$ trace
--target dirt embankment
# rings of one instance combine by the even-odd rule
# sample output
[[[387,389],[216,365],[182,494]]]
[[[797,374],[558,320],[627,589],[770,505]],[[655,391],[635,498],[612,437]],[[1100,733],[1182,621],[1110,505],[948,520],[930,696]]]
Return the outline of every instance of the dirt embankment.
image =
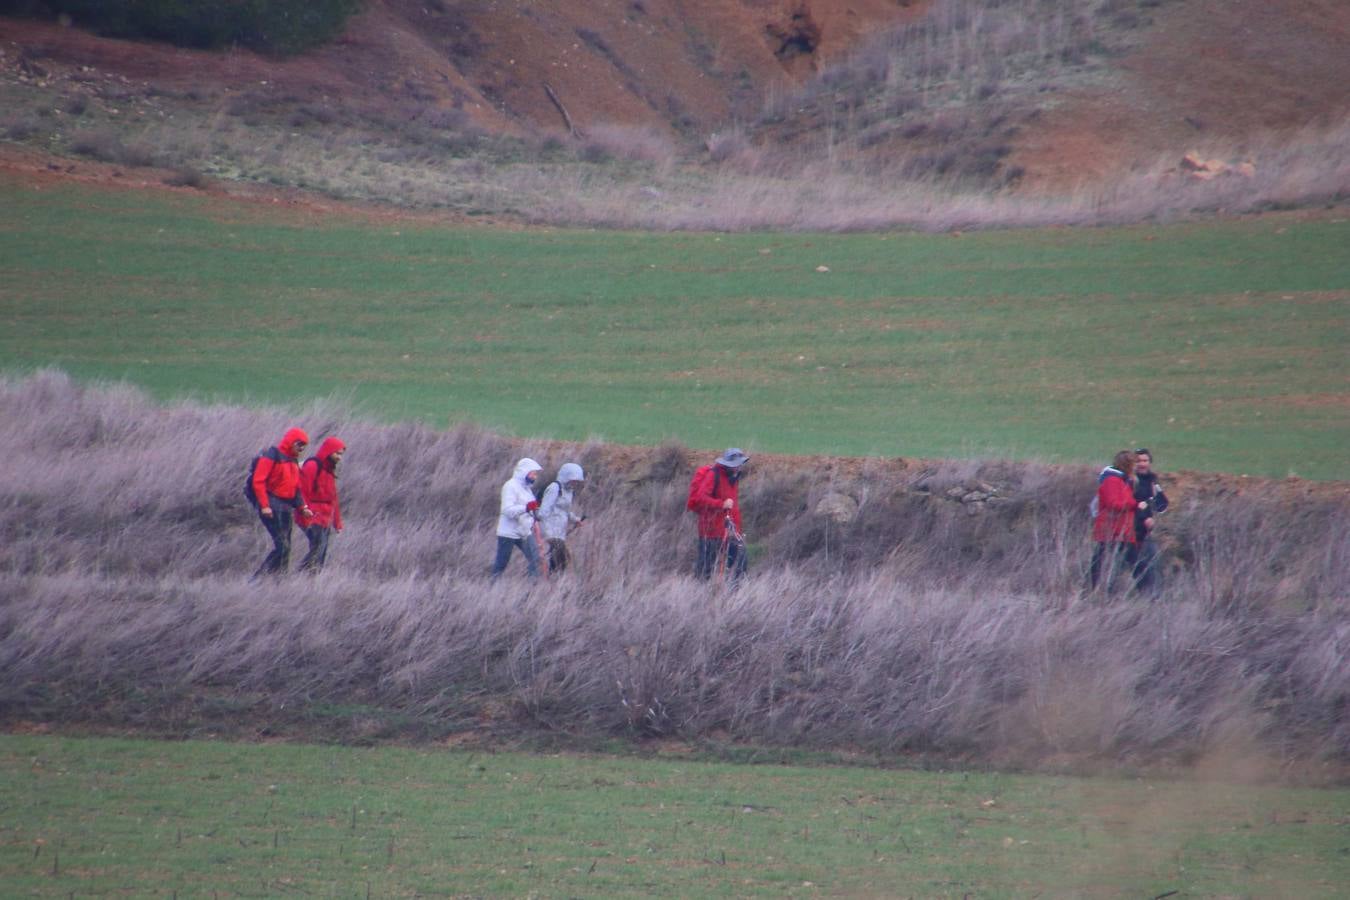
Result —
[[[1201,153],[1238,151],[1250,141],[1270,140],[1311,127],[1330,127],[1350,115],[1350,4],[1329,0],[1201,0],[1187,3],[1151,4],[1147,15],[1154,20],[1138,45],[1114,64],[1119,76],[1108,88],[1079,90],[1064,99],[1020,139],[1011,162],[1025,168],[1033,184],[1056,186],[1095,181],[1197,148]]]
[[[640,127],[694,143],[733,123],[755,120],[769,98],[803,84],[886,29],[921,19],[935,5],[927,0],[371,0],[335,43],[290,60],[268,59],[246,51],[208,52],[108,39],[54,23],[0,18],[0,47],[22,77],[38,84],[54,72],[115,90],[163,91],[221,107],[285,102],[349,112],[376,110],[388,120],[468,122],[493,134],[581,132],[607,125]],[[1204,0],[1174,3],[1140,2],[1105,5],[1131,22],[1128,50],[1103,56],[1101,73],[1062,93],[1042,84],[1044,104],[998,137],[1004,166],[1021,173],[1023,189],[1097,182],[1187,152],[1239,154],[1247,142],[1278,140],[1279,136],[1344,120],[1350,107],[1350,5],[1329,0]],[[787,111],[776,132],[811,145],[839,123],[819,109]],[[989,121],[1006,120],[991,107]]]
[[[272,60],[247,51],[207,52],[102,38],[71,26],[0,18],[0,41],[27,55],[33,78],[41,78],[49,60],[154,85],[160,89],[287,94],[340,105],[405,104],[462,111],[485,129],[510,132],[525,128],[565,129],[563,110],[576,128],[613,123],[679,130],[706,129],[756,111],[764,91],[776,83],[798,81],[816,71],[824,60],[844,54],[861,36],[920,14],[921,0],[524,0],[461,2],[454,0],[371,0],[335,43],[295,59]]]

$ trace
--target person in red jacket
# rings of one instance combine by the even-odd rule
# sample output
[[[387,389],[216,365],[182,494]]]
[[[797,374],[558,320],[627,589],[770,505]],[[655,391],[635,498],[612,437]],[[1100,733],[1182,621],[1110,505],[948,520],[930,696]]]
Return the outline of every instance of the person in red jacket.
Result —
[[[300,524],[309,542],[309,551],[299,565],[300,570],[318,572],[325,565],[330,535],[343,529],[337,485],[338,469],[346,448],[345,443],[334,435],[324,440],[316,454],[300,466],[300,490],[310,510],[310,515],[301,515]]]
[[[695,473],[690,489],[687,508],[697,513],[698,547],[695,574],[698,578],[709,580],[725,554],[726,569],[734,582],[744,573],[747,565],[737,484],[745,472],[749,457],[738,448],[728,448],[712,465],[702,467]],[[728,518],[734,527],[734,533],[728,533]]]
[[[1104,566],[1108,568],[1106,575],[1109,589],[1111,574],[1120,566],[1127,565],[1133,570],[1137,557],[1137,541],[1135,527],[1135,512],[1146,505],[1134,500],[1134,478],[1135,454],[1123,449],[1114,457],[1113,464],[1100,472],[1096,500],[1096,512],[1093,525],[1093,539],[1095,543],[1090,572],[1091,585],[1095,588],[1101,580]]]
[[[252,497],[260,518],[273,542],[273,548],[253,577],[285,571],[289,565],[294,510],[298,510],[302,515],[309,512],[299,488],[299,470],[297,459],[308,444],[308,435],[302,428],[290,428],[275,448],[270,448],[259,455],[251,476]]]

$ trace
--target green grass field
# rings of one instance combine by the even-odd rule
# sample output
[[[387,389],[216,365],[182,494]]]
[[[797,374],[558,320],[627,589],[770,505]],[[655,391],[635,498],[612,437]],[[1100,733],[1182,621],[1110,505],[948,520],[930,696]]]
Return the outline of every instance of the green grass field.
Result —
[[[82,377],[125,378],[162,394],[288,403],[335,394],[385,419],[472,420],[512,434],[650,444],[669,438],[703,449],[735,444],[762,451],[859,455],[1004,456],[1061,461],[1102,461],[1121,446],[1147,443],[1163,467],[1340,479],[1350,438],[1350,221],[1285,217],[1115,229],[990,232],[959,236],[646,234],[452,227],[348,217],[318,219],[220,200],[74,187],[34,188],[12,180],[0,182],[0,367],[13,372],[54,364]]]
[[[58,738],[0,735],[0,878],[8,895],[229,896],[563,896],[632,895],[1098,896],[1337,896],[1350,879],[1350,792],[1175,782],[721,764],[677,759],[601,758],[456,751]]]

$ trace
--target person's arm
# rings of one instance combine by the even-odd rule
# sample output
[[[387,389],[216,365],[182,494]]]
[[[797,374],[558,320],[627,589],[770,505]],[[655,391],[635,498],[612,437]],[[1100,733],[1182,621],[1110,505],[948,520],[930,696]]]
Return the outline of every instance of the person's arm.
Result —
[[[1155,513],[1160,514],[1166,511],[1170,504],[1166,495],[1159,486],[1155,491],[1152,503],[1153,509]]]
[[[558,482],[553,482],[546,488],[542,498],[541,505],[539,511],[541,518],[546,518],[552,514],[560,496],[560,488]]]
[[[267,490],[267,482],[275,463],[265,452],[258,460],[252,478],[252,487],[260,512],[264,515],[271,515],[270,503]]]
[[[506,483],[503,487],[501,497],[501,514],[510,518],[518,518],[528,512],[528,504],[533,502],[533,495],[526,491],[518,492],[514,480]]]
[[[343,527],[340,505],[340,500],[335,489],[333,501],[333,522],[334,530],[338,532],[342,531]]]
[[[714,486],[718,480],[716,470],[709,470],[704,477],[703,482],[699,485],[695,499],[695,504],[699,510],[715,510],[727,508],[727,500],[716,498],[713,494]]]
[[[300,502],[301,518],[308,518],[312,516],[312,511],[308,517],[304,513],[309,509],[308,502],[316,497],[318,485],[318,475],[320,467],[317,459],[312,458],[299,465],[299,476],[297,489]],[[315,463],[312,467],[308,464]]]

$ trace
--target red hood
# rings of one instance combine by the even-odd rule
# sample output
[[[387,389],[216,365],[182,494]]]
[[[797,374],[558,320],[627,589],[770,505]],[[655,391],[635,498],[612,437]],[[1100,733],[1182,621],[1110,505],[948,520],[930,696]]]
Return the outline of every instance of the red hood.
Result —
[[[332,454],[346,449],[345,443],[339,438],[335,436],[330,436],[323,441],[315,455],[316,457],[325,468],[333,468],[329,458]]]
[[[276,447],[283,454],[292,458],[296,458],[299,454],[295,447],[296,442],[309,443],[309,439],[306,431],[298,427],[289,429]]]

